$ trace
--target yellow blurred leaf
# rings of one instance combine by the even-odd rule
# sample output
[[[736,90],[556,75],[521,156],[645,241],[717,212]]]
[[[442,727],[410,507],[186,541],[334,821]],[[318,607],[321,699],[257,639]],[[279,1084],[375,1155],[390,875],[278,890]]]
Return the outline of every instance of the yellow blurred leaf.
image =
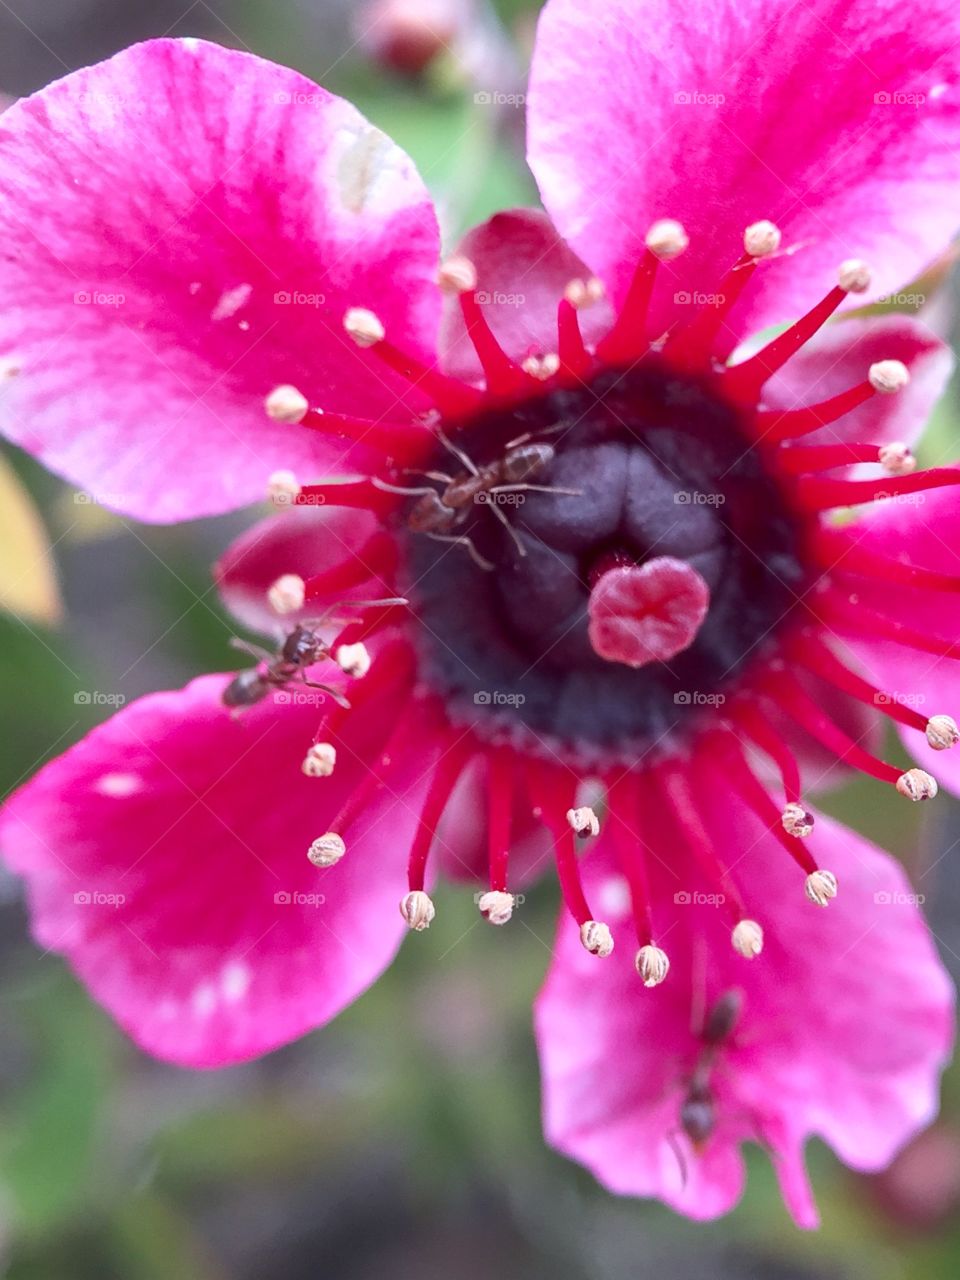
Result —
[[[48,535],[31,497],[8,462],[0,456],[0,608],[26,620],[52,626],[61,620],[63,610],[52,549]]]

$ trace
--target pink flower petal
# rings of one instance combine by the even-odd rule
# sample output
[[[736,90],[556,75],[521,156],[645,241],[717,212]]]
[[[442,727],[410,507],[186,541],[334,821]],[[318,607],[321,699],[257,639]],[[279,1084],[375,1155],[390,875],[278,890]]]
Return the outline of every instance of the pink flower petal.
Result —
[[[12,798],[4,811],[0,839],[8,863],[27,879],[34,931],[41,946],[65,954],[79,976],[140,1046],[157,1056],[189,1066],[213,1067],[260,1055],[326,1022],[364,990],[391,960],[405,929],[396,906],[405,887],[405,861],[429,764],[423,755],[399,762],[388,783],[358,816],[341,863],[320,871],[307,860],[308,845],[327,828],[388,734],[400,706],[397,694],[352,712],[332,778],[307,779],[299,768],[323,713],[315,704],[267,701],[233,717],[219,703],[224,677],[206,675],[179,692],[153,694],[130,705],[49,766]]]
[[[866,318],[851,318],[829,325],[787,363],[763,390],[764,405],[771,409],[792,410],[815,404],[864,382],[871,364],[887,360],[900,360],[911,373],[907,388],[894,394],[876,396],[829,425],[802,438],[798,445],[819,445],[843,442],[917,442],[955,367],[951,351],[922,320],[896,314]]]
[[[664,268],[658,318],[663,325],[691,310],[673,306],[674,294],[713,293],[742,250],[742,231],[757,219],[773,219],[783,230],[785,246],[804,245],[798,254],[765,264],[734,313],[742,334],[805,311],[834,284],[839,262],[853,257],[869,260],[874,272],[871,297],[883,296],[910,280],[943,249],[960,221],[954,196],[960,175],[960,13],[950,0],[901,4],[856,0],[842,6],[823,0],[801,6],[757,0],[694,0],[680,7],[668,0],[607,0],[598,7],[575,0],[549,0],[540,19],[529,92],[529,157],[547,210],[561,234],[622,300],[648,227],[658,218],[677,218],[690,234],[690,250]]]
[[[262,497],[268,475],[282,466],[307,473],[336,468],[345,449],[303,428],[271,422],[262,401],[277,384],[292,383],[320,407],[376,418],[402,414],[405,385],[345,337],[341,318],[351,305],[374,309],[396,341],[413,354],[430,360],[439,309],[436,223],[426,190],[408,158],[349,106],[292,70],[202,41],[160,40],[134,47],[95,67],[75,73],[10,108],[0,120],[0,182],[6,214],[5,250],[0,259],[0,357],[20,370],[0,391],[0,421],[7,435],[109,506],[149,520],[173,520],[221,511]]]
[[[279,618],[267,603],[267,590],[282,574],[297,574],[305,579],[329,570],[339,563],[354,557],[379,526],[375,518],[366,511],[303,506],[265,519],[255,524],[232,543],[214,568],[214,576],[224,603],[233,614],[251,628],[269,632],[281,625],[292,625],[290,616]],[[302,612],[304,616],[316,616],[324,606],[307,605]],[[353,594],[357,592],[342,592],[337,599]]]
[[[856,580],[856,594],[864,609],[863,624],[856,630],[844,630],[839,653],[855,656],[887,699],[915,708],[924,717],[947,713],[960,723],[960,662],[957,657],[940,657],[885,640],[870,629],[871,612],[941,640],[957,654],[956,639],[960,631],[960,592],[929,591],[884,581]],[[960,506],[955,489],[943,489],[913,496],[914,501],[875,504],[851,530],[857,547],[885,558],[960,577]],[[943,785],[960,794],[960,746],[946,751],[932,751],[922,733],[904,727],[901,732],[908,752]]]
[[[543,213],[530,209],[518,209],[498,214],[469,232],[455,251],[471,260],[477,271],[477,285],[486,318],[503,349],[517,362],[530,355],[541,355],[557,351],[557,309],[566,287],[573,279],[586,279],[591,273],[562,240]],[[445,303],[440,340],[443,366],[451,373],[477,383],[483,378],[474,348],[468,339],[459,304],[454,296]],[[588,342],[595,342],[609,327],[612,318],[608,303],[602,301],[580,312],[581,329]]]
[[[553,1145],[588,1166],[603,1184],[621,1194],[658,1197],[694,1218],[711,1218],[733,1207],[743,1188],[740,1143],[759,1140],[771,1149],[789,1208],[800,1225],[813,1227],[817,1220],[801,1158],[806,1137],[820,1136],[857,1169],[879,1169],[935,1112],[937,1079],[950,1051],[953,994],[900,867],[854,833],[820,817],[810,845],[816,857],[839,877],[839,895],[824,911],[805,900],[801,874],[775,839],[736,803],[717,772],[703,799],[748,907],[766,928],[763,955],[747,962],[732,951],[727,913],[694,897],[702,889],[689,856],[649,812],[643,841],[653,849],[669,850],[669,860],[650,857],[656,929],[672,965],[665,982],[645,990],[632,966],[636,946],[607,844],[612,816],[585,870],[594,911],[614,928],[617,949],[607,961],[586,954],[569,919],[561,924],[557,956],[537,1003],[536,1021],[544,1081],[546,1132]],[[712,1072],[718,1123],[701,1156],[695,1155],[679,1127],[679,1105],[700,1046],[690,1027],[695,1000],[712,1002],[733,986],[744,991],[743,1016]],[[685,1148],[686,1184],[673,1143]]]

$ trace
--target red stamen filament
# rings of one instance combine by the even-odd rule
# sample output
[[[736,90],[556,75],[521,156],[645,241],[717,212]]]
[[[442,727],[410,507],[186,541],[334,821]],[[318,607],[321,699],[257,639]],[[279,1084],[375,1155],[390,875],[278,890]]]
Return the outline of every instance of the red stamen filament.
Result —
[[[442,753],[439,759],[422,808],[418,826],[410,851],[408,861],[408,883],[410,891],[423,891],[427,860],[436,835],[437,828],[459,777],[468,764],[471,752],[469,747],[448,739],[442,745]]]
[[[460,304],[469,337],[474,347],[484,373],[488,395],[495,397],[507,397],[524,394],[536,385],[536,380],[532,378],[507,356],[492,332],[474,293],[461,293]]]
[[[753,275],[759,259],[745,253],[727,273],[717,291],[717,303],[702,305],[692,319],[673,333],[668,339],[665,349],[672,360],[682,367],[707,367],[719,333],[727,317]]]
[[[908,727],[926,732],[927,719],[914,710],[879,690],[868,681],[851,671],[824,646],[808,633],[800,638],[800,642],[795,646],[794,660],[835,687],[867,705],[881,711],[890,718]]]
[[[581,333],[577,309],[566,299],[561,299],[558,308],[557,324],[558,328],[558,353],[561,370],[578,379],[583,378],[588,372],[592,363]]]
[[[796,759],[784,741],[770,725],[766,718],[751,704],[737,707],[737,718],[740,725],[759,749],[772,760],[781,777],[786,802],[802,806],[800,772]]]
[[[610,824],[616,861],[628,886],[637,941],[641,948],[653,942],[653,929],[650,889],[642,842],[633,825],[639,816],[637,781],[628,777],[610,783],[608,792],[610,799],[608,820]],[[620,815],[626,815],[629,826]]]
[[[564,773],[558,776],[556,771],[532,759],[527,766],[528,788],[541,821],[546,825],[554,839],[554,853],[561,892],[567,909],[580,926],[595,918],[590,908],[582,886],[574,833],[564,816],[568,809],[575,807],[576,781]]]
[[[953,575],[912,565],[880,555],[860,545],[845,530],[820,527],[811,541],[811,549],[826,570],[854,573],[889,583],[896,583],[921,589],[950,592],[960,591],[960,575]]]
[[[477,408],[482,398],[480,392],[457,379],[448,376],[401,351],[385,338],[371,345],[368,349],[394,371],[409,382],[411,386],[425,395],[445,418],[456,418],[468,415]]]
[[[717,855],[715,847],[696,804],[685,768],[669,763],[658,769],[660,785],[672,812],[677,829],[684,834],[686,844],[700,866],[709,884],[718,886],[722,892],[725,906],[737,923],[747,915],[742,898],[727,869]]]
[[[512,819],[514,762],[511,753],[501,749],[493,749],[487,753],[488,772],[488,843],[489,881],[491,890],[507,892],[508,864]]]
[[[612,327],[597,346],[597,356],[605,363],[616,365],[635,359],[647,347],[647,323],[654,284],[660,259],[652,250],[646,248],[635,271],[623,305]]]
[[[398,552],[395,539],[383,531],[378,531],[371,536],[355,554],[322,573],[305,580],[305,604],[327,600],[351,588],[374,579],[389,582],[397,566]]]
[[[753,356],[726,371],[726,384],[733,398],[754,401],[761,387],[805,345],[830,317],[847,297],[849,292],[837,285],[822,300],[802,317]]]
[[[896,785],[903,771],[873,756],[848,737],[797,684],[788,680],[781,680],[775,685],[769,681],[766,692],[792,719],[839,760],[883,782]]]
[[[834,620],[834,625],[848,626],[858,634],[871,633],[907,646],[939,657],[953,659],[960,658],[960,649],[957,641],[948,641],[911,628],[898,621],[887,618],[871,610],[860,607],[855,601],[846,599],[834,592],[820,598],[817,609],[828,614],[825,625],[830,625],[830,614]]]
[[[875,443],[850,443],[815,446],[782,447],[776,454],[776,465],[785,474],[795,476],[860,463],[878,463],[879,448]]]
[[[353,481],[324,483],[303,486],[299,494],[294,500],[294,505],[342,507],[368,510],[382,521],[400,502],[400,498],[379,488],[367,477]]]
[[[757,434],[770,444],[804,436],[832,423],[866,402],[876,393],[869,380],[861,384],[815,405],[786,411],[759,409],[755,417]]]
[[[412,460],[429,451],[436,439],[429,424],[414,420],[402,423],[377,421],[355,418],[316,409],[309,409],[300,424],[320,433],[347,440],[351,443],[376,450],[388,458],[403,457]]]
[[[726,776],[731,780],[734,788],[763,824],[779,841],[801,869],[808,875],[819,868],[803,840],[788,833],[783,827],[781,816],[765,787],[760,783],[748,765],[741,752],[729,739],[726,734],[719,734],[716,739],[717,748],[726,764]]]
[[[960,484],[960,468],[933,468],[912,474],[860,481],[838,479],[801,477],[797,482],[797,492],[803,508],[811,513],[838,507],[849,506]]]

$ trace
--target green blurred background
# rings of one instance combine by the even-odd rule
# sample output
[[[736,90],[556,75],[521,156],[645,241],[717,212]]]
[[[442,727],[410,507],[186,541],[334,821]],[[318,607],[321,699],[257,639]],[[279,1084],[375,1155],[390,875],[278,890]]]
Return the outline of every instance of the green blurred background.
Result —
[[[0,1275],[17,1280],[254,1280],[488,1277],[564,1280],[643,1278],[954,1277],[960,1267],[960,1077],[947,1077],[943,1118],[880,1178],[855,1177],[815,1144],[809,1155],[825,1226],[817,1236],[796,1232],[782,1207],[766,1156],[751,1152],[749,1189],[740,1208],[722,1223],[696,1226],[655,1204],[615,1200],[543,1146],[529,1008],[547,964],[557,898],[550,884],[530,894],[521,929],[480,928],[471,895],[462,888],[441,890],[437,922],[371,992],[330,1027],[258,1063],[213,1074],[179,1071],[140,1056],[77,986],[59,961],[30,945],[19,885],[6,875],[0,886]],[[477,103],[475,94],[521,95],[538,5],[522,0],[487,7],[478,0],[399,0],[364,6],[341,0],[151,0],[0,0],[0,94],[15,97],[138,39],[163,34],[204,36],[289,63],[352,100],[411,153],[438,201],[449,245],[465,227],[499,208],[537,200],[523,161],[523,105]],[[0,461],[0,671],[4,740],[0,785],[6,790],[88,730],[100,709],[74,703],[81,688],[131,697],[183,683],[199,670],[229,669],[231,627],[210,585],[209,566],[251,514],[167,529],[141,527],[90,504],[13,450]],[[949,969],[960,974],[960,885],[952,870],[960,827],[960,806],[944,796],[924,815],[874,784],[854,784],[829,798],[827,807],[902,856],[914,876]],[[960,419],[955,395],[941,407],[925,447],[931,460],[957,456]],[[955,311],[948,282],[931,313],[949,331]],[[432,31],[447,45],[436,57]]]

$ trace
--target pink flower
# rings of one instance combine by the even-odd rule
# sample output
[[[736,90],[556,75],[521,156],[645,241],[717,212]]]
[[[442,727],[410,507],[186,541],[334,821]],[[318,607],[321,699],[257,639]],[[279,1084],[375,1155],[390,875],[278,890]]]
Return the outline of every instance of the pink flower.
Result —
[[[917,472],[909,446],[950,371],[949,353],[921,322],[897,316],[824,325],[839,308],[879,299],[926,267],[960,222],[951,202],[960,174],[959,19],[953,5],[677,5],[551,0],[542,16],[530,87],[530,156],[548,213],[506,212],[471,233],[438,275],[438,234],[428,195],[409,161],[350,107],[293,72],[201,42],[153,41],[11,107],[0,125],[0,182],[8,230],[0,259],[1,416],[8,435],[108,504],[144,520],[174,520],[227,510],[270,492],[293,507],[254,527],[217,566],[225,601],[252,627],[285,630],[281,652],[239,677],[215,676],[133,703],[44,770],[7,803],[1,835],[7,859],[27,880],[38,942],[60,953],[144,1049],[179,1063],[210,1067],[261,1054],[330,1019],[388,964],[405,930],[429,927],[436,866],[488,878],[478,905],[492,924],[507,924],[548,834],[567,910],[537,1017],[549,1138],[617,1191],[659,1196],[695,1217],[722,1213],[740,1194],[742,1141],[768,1147],[797,1222],[816,1221],[801,1148],[816,1133],[855,1167],[878,1168],[931,1115],[951,1036],[952,994],[903,878],[886,856],[812,813],[804,794],[839,760],[920,801],[937,790],[925,767],[901,772],[862,745],[882,714],[951,786],[960,774],[940,753],[956,743],[957,678],[949,664],[958,605],[952,467]],[[740,347],[763,326],[794,320],[771,341]],[[580,860],[575,841],[601,828],[598,846]],[[833,523],[832,511],[868,506],[857,522]]]

